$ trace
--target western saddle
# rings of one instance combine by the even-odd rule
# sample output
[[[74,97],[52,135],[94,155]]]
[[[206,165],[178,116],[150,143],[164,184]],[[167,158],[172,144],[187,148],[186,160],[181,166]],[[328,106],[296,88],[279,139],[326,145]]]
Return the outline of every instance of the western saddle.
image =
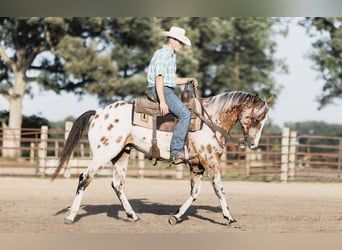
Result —
[[[160,112],[159,107],[159,103],[155,98],[149,91],[145,91],[147,98],[141,98],[134,101],[133,105],[133,109],[132,124],[134,125],[152,129],[152,137],[151,146],[149,154],[150,157],[153,161],[154,166],[159,158],[160,160],[160,151],[158,147],[157,136],[157,130],[169,132],[172,132],[177,122],[177,118],[171,113],[163,116]],[[202,129],[203,123],[198,114],[202,115],[202,106],[199,99],[197,94],[194,95],[192,93],[189,89],[188,84],[186,84],[183,91],[181,95],[181,99],[188,108],[191,114],[190,124],[188,130],[190,132],[194,132]],[[195,92],[197,93],[197,88]]]

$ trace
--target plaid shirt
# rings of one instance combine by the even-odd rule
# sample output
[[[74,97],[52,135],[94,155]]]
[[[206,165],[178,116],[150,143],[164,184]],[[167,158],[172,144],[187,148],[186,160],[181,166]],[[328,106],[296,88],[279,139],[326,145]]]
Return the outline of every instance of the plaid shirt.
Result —
[[[164,79],[164,86],[166,86],[174,88],[176,85],[176,53],[169,46],[165,45],[163,45],[163,47],[155,52],[150,62],[148,69],[147,77],[148,83],[148,87],[152,87],[156,85],[155,80],[158,75],[162,75]]]

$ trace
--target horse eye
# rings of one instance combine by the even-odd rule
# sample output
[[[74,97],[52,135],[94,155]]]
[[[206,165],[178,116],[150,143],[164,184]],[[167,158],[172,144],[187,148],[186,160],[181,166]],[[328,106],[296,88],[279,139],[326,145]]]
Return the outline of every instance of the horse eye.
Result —
[[[256,125],[259,123],[259,120],[255,118],[253,118],[252,121],[253,124]]]

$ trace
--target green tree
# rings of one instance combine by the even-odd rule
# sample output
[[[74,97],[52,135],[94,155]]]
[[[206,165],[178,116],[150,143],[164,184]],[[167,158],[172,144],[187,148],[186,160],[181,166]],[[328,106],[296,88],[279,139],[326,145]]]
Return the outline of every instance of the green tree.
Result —
[[[57,17],[39,18],[11,18],[1,17],[0,22],[0,93],[8,100],[10,109],[8,125],[9,129],[4,131],[4,147],[13,149],[3,150],[3,155],[13,157],[18,156],[18,150],[14,150],[20,145],[20,130],[22,123],[22,101],[25,94],[30,94],[31,84],[38,84],[42,89],[53,90],[58,93],[63,90],[81,94],[86,91],[86,87],[95,82],[105,82],[113,77],[116,71],[109,56],[98,53],[107,41],[104,31],[106,19],[98,18],[61,18]]]
[[[97,83],[93,83],[90,88],[90,93],[96,95],[100,98],[100,102],[105,104],[120,99],[131,99],[137,96],[141,96],[146,88],[146,75],[145,70],[154,51],[161,43],[160,35],[161,30],[159,20],[156,18],[151,18],[143,17],[139,18],[135,17],[121,17],[117,18],[107,19],[108,26],[106,31],[108,39],[110,42],[109,48],[111,55],[111,63],[116,66],[117,70],[116,77],[112,79],[105,84]]]
[[[342,21],[342,17],[317,17],[313,18],[307,18],[303,21],[300,22],[303,26],[307,28],[307,33],[315,40],[312,44],[314,51],[309,55],[315,64],[315,68],[319,73],[324,82],[322,92],[317,100],[320,104],[320,108],[332,103],[334,99],[342,97]]]
[[[339,142],[336,137],[342,137],[342,125],[338,124],[330,124],[322,121],[316,122],[318,121],[307,121],[305,122],[288,123],[284,124],[292,130],[296,130],[299,135],[304,135],[303,137],[299,138],[299,143],[304,144],[317,145],[317,147],[313,147],[309,150],[312,152],[331,152],[335,153],[338,148]],[[320,145],[336,145],[336,148],[330,147],[324,148]],[[306,137],[305,135],[315,135],[320,137],[313,138],[315,137]],[[299,150],[306,150],[302,147],[299,147]],[[328,137],[323,139],[322,136]],[[330,139],[335,137],[337,139]]]
[[[22,101],[25,94],[30,94],[32,84],[36,84],[43,90],[52,90],[56,92],[69,91],[79,95],[89,93],[98,96],[101,102],[105,103],[120,99],[130,99],[140,95],[146,87],[146,75],[145,70],[153,53],[163,42],[163,38],[159,35],[162,30],[168,30],[173,24],[184,27],[193,44],[191,48],[186,48],[177,56],[178,64],[178,72],[179,76],[192,75],[199,79],[202,95],[207,96],[230,90],[242,90],[259,93],[266,96],[280,91],[272,76],[278,69],[285,70],[283,63],[274,58],[275,44],[272,38],[275,25],[280,21],[272,18],[140,18],[127,17],[115,18],[65,18],[57,17],[35,18],[5,18],[0,18],[0,93],[8,99],[10,108],[8,127],[17,131],[22,125]],[[20,133],[13,134],[7,130],[9,140],[3,142],[6,147],[17,147],[20,142]],[[13,150],[8,152],[8,156],[16,156]]]
[[[293,130],[296,130],[298,134],[303,135],[311,135],[330,136],[334,136],[341,137],[342,135],[342,125],[338,124],[331,124],[321,121],[307,121],[305,122],[285,123],[285,126],[288,127]]]
[[[281,33],[285,34],[286,26],[281,27],[281,23],[278,19],[270,18],[193,18],[189,20],[191,29],[195,39],[195,48],[199,50],[194,54],[199,56],[199,72],[201,72],[202,92],[205,96],[218,94],[224,91],[241,90],[258,93],[267,96],[274,94],[279,93],[281,86],[278,86],[272,76],[275,73],[286,73],[287,69],[283,62],[275,58],[276,44],[273,39],[277,29]]]
[[[274,81],[273,74],[278,73],[287,73],[287,68],[283,61],[275,58],[276,44],[274,41],[274,34],[286,34],[287,27],[281,19],[271,18],[236,18],[200,17],[196,18],[188,17],[178,17],[174,18],[153,18],[148,21],[154,25],[154,29],[141,29],[141,31],[134,30],[136,26],[129,25],[131,34],[141,33],[144,36],[149,37],[150,50],[145,50],[141,57],[142,66],[146,67],[153,52],[163,41],[159,34],[160,31],[170,29],[171,26],[180,26],[185,28],[187,34],[192,42],[192,47],[185,46],[177,56],[177,75],[184,76],[194,75],[199,81],[199,86],[203,96],[208,96],[231,90],[243,90],[251,92],[256,92],[262,95],[267,96],[279,93],[282,88]],[[132,97],[133,92],[141,94],[146,85],[146,74],[142,72],[137,74],[142,85],[136,85],[137,92],[132,91],[131,85],[121,83],[116,91],[121,97],[126,96]],[[116,63],[121,58],[127,59],[130,51],[134,51],[132,47],[126,46],[127,50],[124,55],[113,50],[113,59]],[[130,57],[131,64],[134,64],[135,58]],[[145,30],[150,31],[145,35],[143,34]],[[127,80],[131,81],[135,77],[131,77]],[[129,89],[127,93],[120,91]],[[121,26],[126,23],[121,20]],[[130,88],[124,88],[124,86],[130,86]]]

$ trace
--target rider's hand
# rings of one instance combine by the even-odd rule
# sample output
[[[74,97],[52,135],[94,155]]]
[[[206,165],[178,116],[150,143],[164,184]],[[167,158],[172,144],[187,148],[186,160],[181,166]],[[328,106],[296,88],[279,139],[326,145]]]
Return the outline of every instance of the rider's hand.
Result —
[[[165,102],[161,102],[159,106],[161,114],[164,115],[168,114],[169,112],[168,106]]]
[[[190,78],[189,82],[192,84],[193,84],[194,87],[197,87],[198,86],[198,82],[196,78],[192,77],[194,78]]]

